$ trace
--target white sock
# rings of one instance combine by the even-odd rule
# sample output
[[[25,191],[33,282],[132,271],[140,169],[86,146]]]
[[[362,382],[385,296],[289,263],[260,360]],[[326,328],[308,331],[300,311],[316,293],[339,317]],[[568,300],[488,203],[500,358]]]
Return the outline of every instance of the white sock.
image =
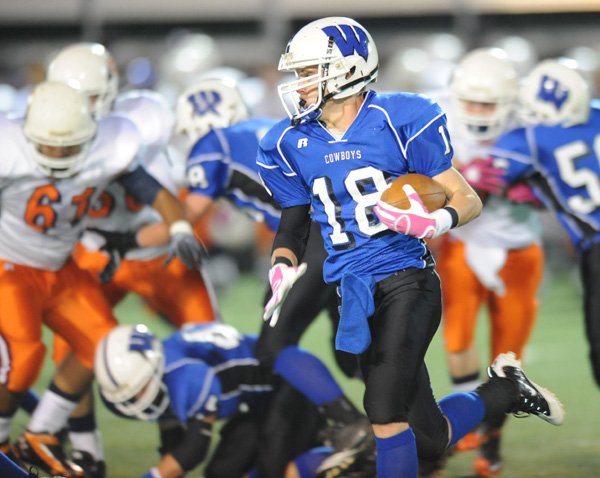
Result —
[[[55,434],[67,425],[68,418],[77,405],[77,403],[67,399],[50,390],[46,390],[42,396],[35,410],[27,427],[28,430],[34,433],[46,433]]]
[[[92,430],[94,431],[82,432],[69,432],[69,438],[73,449],[78,450],[85,451],[91,454],[96,461],[104,460],[104,453],[100,431],[98,430]]]

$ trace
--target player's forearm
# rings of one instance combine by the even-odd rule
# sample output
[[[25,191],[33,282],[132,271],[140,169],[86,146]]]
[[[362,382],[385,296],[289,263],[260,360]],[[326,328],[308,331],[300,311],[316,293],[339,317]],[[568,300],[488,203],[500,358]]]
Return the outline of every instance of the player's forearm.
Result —
[[[464,191],[460,190],[455,192],[451,199],[448,201],[447,205],[455,209],[458,214],[458,226],[466,224],[479,216],[482,208],[481,201],[478,195],[473,191]]]
[[[280,259],[288,260],[291,264],[291,266],[297,266],[299,261],[296,255],[292,250],[287,248],[279,247],[272,252],[271,259],[271,264],[273,265],[277,262],[282,260]]]
[[[215,201],[210,197],[191,192],[186,196],[184,204],[186,216],[191,223],[194,224],[202,218],[211,207]]]
[[[448,201],[446,205],[452,207],[458,215],[458,226],[465,224],[478,217],[482,209],[482,204],[481,200],[475,191],[455,168],[450,169],[434,177],[444,188]]]
[[[169,226],[164,223],[152,223],[154,224],[143,225],[138,231],[136,237],[138,243],[140,247],[154,247],[163,246],[169,244],[170,240]]]
[[[136,236],[138,244],[142,247],[156,247],[169,244],[170,240],[169,226],[165,223],[155,223],[142,226],[138,231]],[[190,224],[194,224],[203,216],[213,203],[212,199],[201,195],[190,193],[186,199],[184,205],[184,213]]]
[[[180,201],[167,190],[163,188],[158,193],[152,205],[152,207],[158,211],[166,224],[170,225],[178,221],[187,221],[187,220],[183,206]]]
[[[296,266],[303,256],[310,228],[310,205],[302,205],[283,209],[278,230],[274,240],[272,258],[273,265],[278,257],[286,259],[292,262],[291,266]]]

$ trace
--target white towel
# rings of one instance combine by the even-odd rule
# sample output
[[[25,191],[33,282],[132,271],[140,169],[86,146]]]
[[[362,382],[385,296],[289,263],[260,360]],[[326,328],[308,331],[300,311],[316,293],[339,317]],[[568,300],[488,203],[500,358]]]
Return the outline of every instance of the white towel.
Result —
[[[499,275],[500,270],[504,267],[507,257],[507,251],[501,248],[482,246],[478,244],[467,242],[465,245],[465,255],[467,263],[482,284],[488,289],[500,296],[505,295],[505,285]]]

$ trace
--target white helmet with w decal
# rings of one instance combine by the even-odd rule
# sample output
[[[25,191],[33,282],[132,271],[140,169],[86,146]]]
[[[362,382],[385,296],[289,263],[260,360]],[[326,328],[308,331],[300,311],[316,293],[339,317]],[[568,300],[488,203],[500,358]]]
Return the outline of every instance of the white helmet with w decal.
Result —
[[[531,71],[525,80],[520,92],[520,100],[522,108],[521,115],[525,122],[535,124],[542,124],[550,126],[559,125],[569,127],[586,122],[589,116],[590,108],[590,91],[589,86],[582,76],[576,69],[576,64],[573,60],[563,59],[554,60],[550,59],[541,62]]]
[[[298,31],[289,42],[284,53],[281,57],[278,70],[296,73],[297,80],[281,84],[278,89],[283,105],[291,119],[296,121],[319,109],[328,99],[341,99],[357,94],[368,84],[376,80],[378,72],[378,55],[375,43],[367,30],[353,19],[342,17],[328,17],[310,23]],[[307,105],[300,101],[297,91],[300,87],[305,88],[318,84],[318,98],[313,104]],[[316,74],[300,78],[299,73],[302,68],[317,66]]]
[[[144,420],[155,420],[166,411],[170,400],[166,386],[162,380],[164,371],[164,353],[161,341],[153,335],[145,325],[121,325],[116,327],[101,341],[96,350],[94,362],[94,370],[103,400],[120,414]]]
[[[206,135],[214,128],[224,128],[249,118],[248,109],[235,82],[229,78],[208,78],[199,81],[185,90],[178,98],[176,109],[176,132],[187,134],[192,141],[196,141]]]

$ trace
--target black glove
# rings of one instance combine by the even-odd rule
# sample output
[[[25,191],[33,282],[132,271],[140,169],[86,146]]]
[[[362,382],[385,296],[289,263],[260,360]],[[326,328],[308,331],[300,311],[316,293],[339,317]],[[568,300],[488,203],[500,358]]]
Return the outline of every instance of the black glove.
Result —
[[[164,264],[166,267],[176,255],[189,269],[196,269],[201,267],[203,261],[206,257],[207,253],[204,247],[201,243],[194,235],[190,224],[185,221],[177,221],[170,226],[171,238],[170,249]]]
[[[103,237],[105,242],[100,250],[105,251],[109,256],[109,262],[99,274],[100,280],[103,284],[111,280],[119,266],[122,259],[129,250],[140,247],[137,241],[137,231],[125,232],[121,232],[107,231],[95,228],[88,228],[88,230]]]

